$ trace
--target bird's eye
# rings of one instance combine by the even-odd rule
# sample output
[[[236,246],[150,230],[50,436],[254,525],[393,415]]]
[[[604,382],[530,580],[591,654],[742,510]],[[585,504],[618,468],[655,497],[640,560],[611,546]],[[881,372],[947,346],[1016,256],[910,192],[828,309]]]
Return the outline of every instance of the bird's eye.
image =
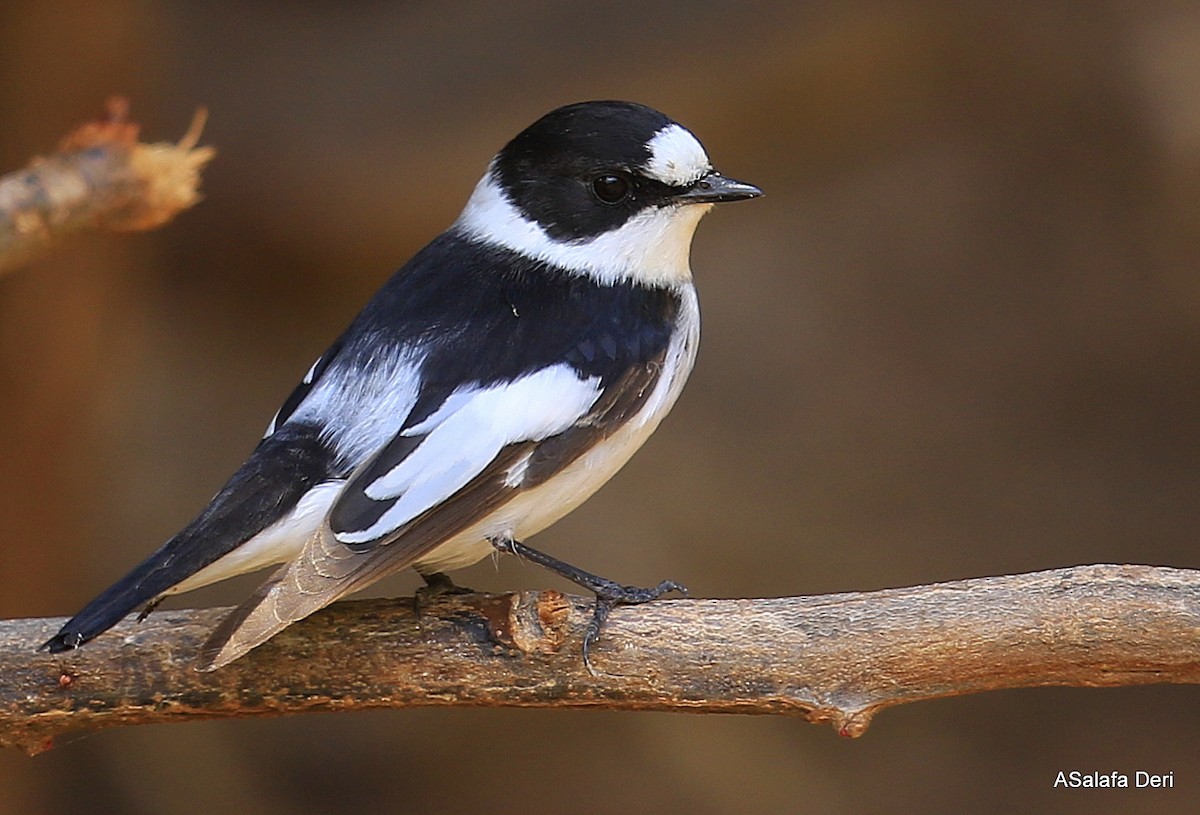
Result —
[[[614,204],[627,197],[630,191],[630,183],[624,176],[612,173],[600,175],[593,179],[592,187],[595,194],[603,203]]]

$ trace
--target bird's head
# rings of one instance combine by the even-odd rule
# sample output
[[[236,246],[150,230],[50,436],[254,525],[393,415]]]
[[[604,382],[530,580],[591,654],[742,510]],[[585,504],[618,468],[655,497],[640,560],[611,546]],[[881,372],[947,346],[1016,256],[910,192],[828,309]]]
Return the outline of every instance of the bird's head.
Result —
[[[691,239],[699,219],[714,203],[741,200],[762,195],[757,187],[724,177],[714,170],[702,145],[690,131],[656,110],[631,102],[601,101],[570,104],[548,113],[513,138],[493,159],[456,225],[468,235],[574,271],[585,272],[604,280],[630,279],[652,283],[668,283],[689,278],[688,257]]]

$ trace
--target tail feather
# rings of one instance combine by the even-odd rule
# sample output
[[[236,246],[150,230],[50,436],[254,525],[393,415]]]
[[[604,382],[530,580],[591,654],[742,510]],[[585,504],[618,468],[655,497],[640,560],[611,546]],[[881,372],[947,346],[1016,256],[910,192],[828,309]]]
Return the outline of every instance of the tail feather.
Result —
[[[292,622],[277,619],[265,609],[263,603],[267,601],[277,584],[285,577],[288,566],[279,569],[245,601],[224,618],[202,646],[196,660],[196,669],[204,672],[213,671],[231,662],[267,640]]]
[[[395,546],[383,546],[367,552],[354,552],[336,540],[327,523],[311,537],[300,557],[281,567],[244,602],[221,622],[201,648],[196,667],[201,671],[211,671],[228,664],[266,641],[285,628],[388,574],[409,566],[429,548],[410,550]]]
[[[336,541],[328,526],[323,526],[309,541],[301,557],[281,567],[244,602],[221,622],[201,648],[197,663],[197,670],[211,671],[226,665],[269,639],[280,631],[371,581],[363,576],[363,566],[379,558],[372,553],[355,553]]]
[[[118,623],[127,615],[141,606],[151,603],[178,580],[177,574],[163,567],[171,560],[165,546],[89,603],[63,626],[57,634],[42,645],[39,649],[57,653],[76,648],[100,635]]]
[[[139,606],[153,601],[168,590],[181,584],[277,522],[288,517],[310,491],[329,478],[332,455],[315,427],[289,423],[262,442],[195,520],[114,585],[98,596],[41,647],[55,653],[76,648],[106,631]],[[238,566],[243,571],[260,567],[262,561],[251,558]],[[210,575],[211,581],[231,576],[234,572]],[[184,587],[190,590],[204,584],[192,582]]]

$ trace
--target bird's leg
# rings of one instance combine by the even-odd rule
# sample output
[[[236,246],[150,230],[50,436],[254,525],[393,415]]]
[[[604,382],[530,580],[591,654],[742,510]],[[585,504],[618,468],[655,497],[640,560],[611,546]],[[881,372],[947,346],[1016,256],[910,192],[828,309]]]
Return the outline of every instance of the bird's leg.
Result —
[[[465,594],[476,593],[473,589],[459,586],[453,582],[449,575],[438,571],[424,572],[417,570],[427,586],[417,590],[428,595],[459,594]]]
[[[417,569],[418,573],[426,584],[416,590],[413,597],[414,611],[418,619],[422,616],[422,611],[425,604],[434,598],[451,595],[471,594],[476,593],[473,589],[456,585],[446,573],[438,571],[431,571],[427,572]]]
[[[161,603],[166,597],[166,595],[160,595],[147,603],[138,614],[136,621],[140,623],[146,619]]]
[[[672,580],[664,580],[651,589],[620,584],[570,565],[509,537],[499,537],[489,540],[499,552],[512,554],[546,568],[594,593],[596,598],[593,616],[585,632],[582,653],[585,666],[592,675],[597,674],[590,663],[590,647],[598,638],[602,627],[612,609],[619,605],[633,605],[652,601],[669,592],[677,592],[686,597],[688,592],[687,588]]]

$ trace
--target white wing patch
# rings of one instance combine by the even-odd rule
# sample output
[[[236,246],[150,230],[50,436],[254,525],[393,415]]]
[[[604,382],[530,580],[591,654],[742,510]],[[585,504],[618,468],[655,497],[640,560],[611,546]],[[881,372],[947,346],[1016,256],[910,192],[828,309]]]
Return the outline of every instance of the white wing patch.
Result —
[[[463,388],[451,395],[442,406],[424,421],[404,431],[404,436],[428,435],[410,456],[363,488],[366,497],[380,501],[398,499],[368,529],[339,533],[336,539],[348,545],[376,540],[454,495],[483,470],[506,445],[522,441],[538,441],[566,430],[583,417],[602,394],[598,378],[581,379],[569,365],[555,365],[507,383],[484,388],[476,387]]]
[[[324,359],[322,355],[312,364],[303,377],[301,381],[301,387],[312,385],[318,368]],[[271,420],[266,431],[263,436],[264,439],[270,437],[278,430],[280,417],[285,407],[281,407],[276,413]]]
[[[374,453],[398,433],[418,397],[420,381],[419,368],[415,361],[421,354],[418,346],[401,353],[384,355],[378,363],[374,364],[368,376],[354,366],[340,368],[335,365],[327,371],[293,414],[297,420],[314,422],[322,428],[322,434],[343,459],[350,462],[361,462]]]

